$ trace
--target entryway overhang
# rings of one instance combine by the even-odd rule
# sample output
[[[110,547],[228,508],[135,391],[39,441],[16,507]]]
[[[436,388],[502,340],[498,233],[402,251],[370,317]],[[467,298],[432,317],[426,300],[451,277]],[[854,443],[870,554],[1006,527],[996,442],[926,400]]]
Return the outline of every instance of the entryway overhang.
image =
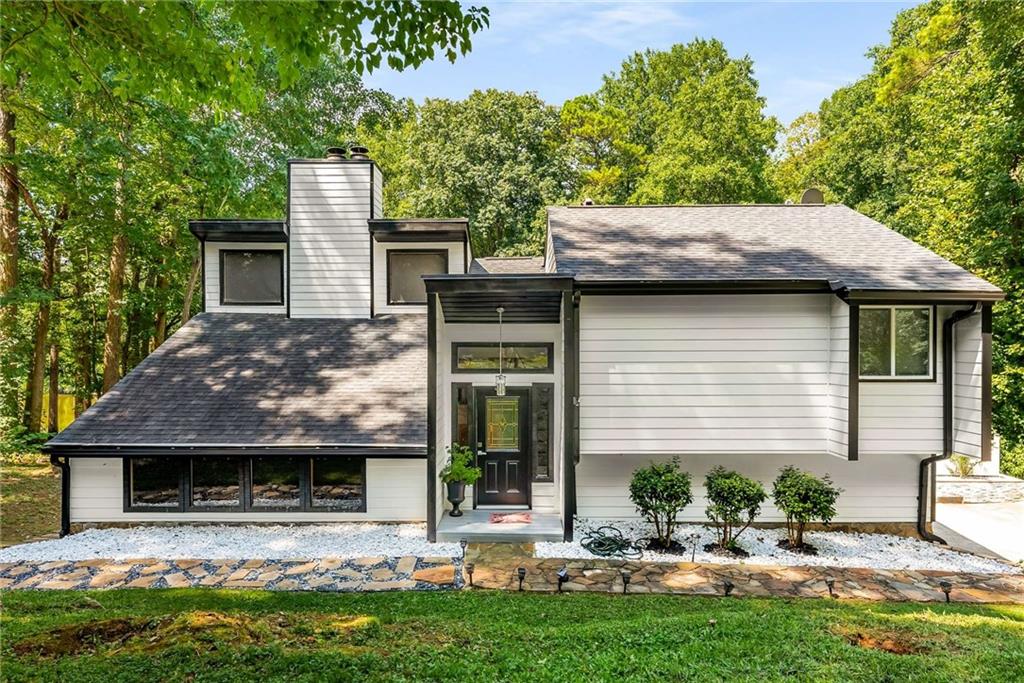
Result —
[[[574,289],[572,276],[549,274],[526,274],[504,275],[482,274],[457,274],[453,275],[432,275],[423,277],[428,294],[436,294],[446,323],[497,323],[496,308],[503,307],[503,323],[558,323],[560,319],[563,293]]]

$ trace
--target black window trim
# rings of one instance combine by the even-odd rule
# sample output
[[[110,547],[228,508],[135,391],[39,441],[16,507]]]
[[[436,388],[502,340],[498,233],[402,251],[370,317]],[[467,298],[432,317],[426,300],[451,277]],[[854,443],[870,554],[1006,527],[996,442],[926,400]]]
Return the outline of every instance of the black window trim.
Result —
[[[358,514],[367,512],[368,499],[367,464],[368,456],[311,454],[297,456],[279,456],[300,459],[300,493],[302,500],[300,507],[278,506],[253,506],[251,501],[252,469],[252,458],[259,456],[235,455],[223,458],[238,459],[241,504],[237,506],[192,506],[192,457],[185,457],[152,455],[122,458],[123,494],[123,513],[235,513],[311,513]],[[313,506],[312,501],[312,465],[314,457],[355,458],[361,463],[362,488],[361,505],[357,510],[338,506]],[[178,466],[178,503],[172,506],[154,507],[132,505],[131,478],[131,461],[135,459],[147,459],[164,458],[177,460]]]
[[[386,251],[386,271],[385,275],[386,279],[386,305],[400,307],[426,307],[427,301],[419,302],[394,302],[392,296],[391,278],[392,264],[392,254],[416,254],[441,256],[444,260],[444,274],[448,274],[449,270],[449,256],[448,249],[392,249],[388,248]]]
[[[219,301],[221,306],[284,306],[286,297],[285,284],[285,249],[226,249],[220,248],[218,252],[219,274]],[[271,254],[280,256],[279,264],[281,293],[280,300],[273,302],[235,302],[225,300],[224,278],[225,274],[225,255],[234,253]]]
[[[507,341],[501,344],[506,347],[515,346],[527,346],[544,347],[547,352],[547,368],[527,369],[511,368],[505,367],[501,369],[504,374],[554,374],[554,342]],[[497,368],[489,369],[470,369],[458,367],[458,353],[459,347],[468,346],[495,348],[499,346],[499,342],[483,342],[457,341],[451,343],[451,366],[453,374],[492,374],[497,372]]]
[[[895,303],[893,304],[863,304],[859,306],[862,312],[866,309],[886,309],[892,311],[896,309],[929,309],[931,319],[929,327],[930,336],[929,345],[929,357],[930,376],[874,375],[861,375],[860,368],[859,346],[858,344],[857,375],[859,382],[866,382],[933,383],[937,381],[937,352],[936,354],[938,312],[936,304],[917,304]],[[858,318],[857,335],[859,339],[860,323]],[[890,348],[890,355],[894,352],[894,348]],[[890,314],[891,321],[894,314]],[[891,371],[895,371],[894,364]]]

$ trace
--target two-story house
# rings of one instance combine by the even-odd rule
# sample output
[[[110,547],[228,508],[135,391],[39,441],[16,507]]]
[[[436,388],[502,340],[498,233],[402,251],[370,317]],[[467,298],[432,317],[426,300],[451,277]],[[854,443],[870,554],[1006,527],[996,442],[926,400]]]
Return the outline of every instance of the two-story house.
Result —
[[[325,159],[289,161],[286,215],[278,221],[198,220],[189,224],[203,251],[203,313],[192,319],[45,448],[63,469],[64,530],[96,524],[163,522],[316,522],[366,520],[425,521],[429,539],[502,534],[485,512],[530,509],[534,538],[572,539],[574,516],[619,520],[637,515],[628,497],[628,479],[637,466],[679,455],[698,488],[684,519],[703,522],[702,474],[719,463],[769,483],[784,464],[828,475],[844,490],[835,523],[868,529],[928,531],[934,462],[955,453],[991,458],[991,307],[1002,291],[884,226],[842,205],[596,206],[551,207],[543,258],[473,258],[466,220],[384,219],[381,172],[363,148],[332,149]],[[438,476],[451,443],[471,445],[484,475],[468,494],[466,517],[451,519]],[[769,505],[762,520],[782,521]]]

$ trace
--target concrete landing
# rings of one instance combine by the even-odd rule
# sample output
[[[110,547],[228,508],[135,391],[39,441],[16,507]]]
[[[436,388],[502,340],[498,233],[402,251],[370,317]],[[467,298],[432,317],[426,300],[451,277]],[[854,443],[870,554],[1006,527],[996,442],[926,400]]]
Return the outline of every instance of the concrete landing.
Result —
[[[443,542],[457,542],[463,539],[473,542],[529,543],[541,541],[559,542],[563,540],[563,529],[558,514],[530,512],[532,516],[531,523],[490,523],[490,514],[502,511],[490,510],[465,510],[463,517],[451,518],[446,511],[439,523],[437,530],[437,540]]]

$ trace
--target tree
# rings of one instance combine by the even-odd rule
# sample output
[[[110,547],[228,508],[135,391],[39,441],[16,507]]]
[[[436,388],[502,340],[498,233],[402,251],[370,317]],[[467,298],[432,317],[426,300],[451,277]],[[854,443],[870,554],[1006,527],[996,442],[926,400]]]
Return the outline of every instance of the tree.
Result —
[[[807,524],[817,519],[827,525],[836,514],[835,504],[842,490],[834,487],[828,475],[820,479],[793,466],[788,466],[781,469],[773,484],[773,500],[777,508],[786,515],[789,549],[801,549],[805,547],[803,536]]]
[[[760,506],[767,496],[761,484],[734,471],[727,470],[721,466],[716,466],[709,471],[705,478],[705,488],[707,503],[705,508],[708,519],[715,524],[718,546],[722,549],[732,551],[739,549],[737,539],[753,522],[760,512]]]
[[[677,523],[678,514],[692,502],[689,473],[680,471],[678,457],[674,457],[669,463],[654,463],[634,471],[629,485],[630,497],[640,515],[654,525],[657,544],[666,549],[672,546],[672,536]]]

